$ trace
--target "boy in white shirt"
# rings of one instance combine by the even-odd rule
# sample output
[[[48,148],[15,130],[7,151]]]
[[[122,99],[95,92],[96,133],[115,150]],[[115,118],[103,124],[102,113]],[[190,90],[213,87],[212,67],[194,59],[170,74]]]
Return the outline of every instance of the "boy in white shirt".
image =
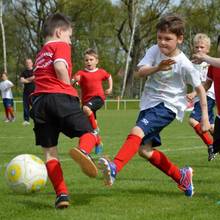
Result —
[[[111,186],[115,179],[116,175],[134,155],[138,152],[141,157],[148,160],[151,164],[159,169],[174,180],[185,195],[191,197],[194,192],[192,180],[192,173],[193,171],[191,167],[185,167],[180,169],[170,161],[165,154],[153,148],[162,144],[159,135],[162,129],[172,122],[176,118],[181,121],[184,115],[184,111],[187,103],[186,94],[187,83],[191,84],[197,92],[200,98],[202,113],[201,126],[203,131],[207,131],[210,127],[207,110],[206,94],[200,80],[199,73],[185,55],[178,48],[178,44],[183,43],[184,23],[180,17],[173,15],[167,15],[161,18],[157,26],[157,45],[152,46],[146,53],[144,57],[138,65],[139,69],[137,76],[147,78],[140,103],[140,112],[135,127],[133,127],[125,142],[112,162],[104,158],[100,158],[99,162],[99,166],[103,173],[105,184]]]
[[[208,148],[208,161],[210,161],[214,159],[215,155],[213,151],[213,139],[210,133],[211,132],[212,134],[214,130],[214,114],[215,100],[214,85],[212,85],[210,89],[207,92],[207,101],[208,109],[209,121],[211,125],[211,127],[210,132],[203,132],[201,130],[201,126],[200,122],[201,118],[201,110],[199,100],[198,96],[193,99],[194,104],[194,108],[191,114],[190,113],[189,123],[197,134],[203,141],[207,146]],[[201,52],[205,54],[209,53],[211,42],[210,38],[205,34],[201,33],[197,33],[199,34],[196,34],[193,40],[194,53],[196,53]],[[208,63],[204,62],[200,63],[202,64],[194,64],[195,68],[200,71],[200,78],[203,83],[206,81],[209,65]],[[186,96],[191,100],[191,96],[193,95],[195,91],[194,91]]]
[[[1,74],[1,79],[2,81],[0,83],[0,87],[3,103],[5,111],[5,122],[15,121],[14,120],[15,118],[13,108],[13,97],[11,88],[15,85],[9,80],[8,79],[6,71]]]

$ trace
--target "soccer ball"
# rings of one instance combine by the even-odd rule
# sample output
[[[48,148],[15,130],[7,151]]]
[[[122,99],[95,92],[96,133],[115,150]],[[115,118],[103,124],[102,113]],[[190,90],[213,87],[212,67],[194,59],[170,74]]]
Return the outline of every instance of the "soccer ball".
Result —
[[[46,167],[43,161],[39,158],[33,155],[29,154],[23,154],[17,156],[10,161],[6,168],[5,176],[7,183],[7,184],[14,192],[23,193],[27,193],[39,191],[43,189],[46,183],[47,179],[47,172]]]

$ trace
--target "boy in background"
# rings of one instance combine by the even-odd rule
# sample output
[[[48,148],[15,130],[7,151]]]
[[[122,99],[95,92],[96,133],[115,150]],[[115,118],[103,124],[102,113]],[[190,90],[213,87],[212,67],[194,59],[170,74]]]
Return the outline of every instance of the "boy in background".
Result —
[[[198,96],[197,98],[196,96],[194,100],[194,108],[191,114],[190,113],[189,123],[197,134],[203,141],[206,144],[208,148],[208,161],[210,161],[215,158],[214,157],[213,148],[212,143],[213,145],[213,139],[209,131],[205,132],[202,132],[200,123],[202,114]],[[200,52],[206,54],[208,54],[210,49],[211,44],[211,40],[210,39],[206,34],[200,33],[195,35],[193,42],[194,49],[194,53],[198,53]],[[209,120],[211,127],[210,132],[213,133],[214,129],[214,117],[215,97],[214,88],[212,85],[211,87],[207,92],[207,98],[208,110]],[[200,63],[202,64],[194,64],[194,67],[199,70],[200,74],[200,78],[203,84],[206,81],[208,69],[209,65],[205,62]],[[188,94],[187,97],[190,97],[194,92],[193,90],[193,93]],[[191,100],[191,98],[188,99]]]
[[[33,63],[32,59],[28,58],[25,59],[25,63],[26,69],[21,73],[20,77],[20,81],[23,85],[23,118],[24,120],[22,124],[25,126],[30,125],[30,104],[29,100],[30,96],[34,91],[35,86],[34,85],[33,67]]]
[[[144,57],[138,65],[139,69],[137,76],[147,78],[140,103],[140,112],[136,124],[131,131],[124,143],[112,162],[103,157],[99,161],[99,166],[103,173],[104,181],[106,185],[111,186],[114,182],[116,176],[121,170],[132,158],[137,152],[142,157],[174,180],[185,195],[190,197],[194,194],[194,189],[192,179],[193,171],[191,167],[180,168],[171,162],[165,154],[154,148],[161,145],[160,132],[176,118],[182,121],[187,103],[186,97],[187,83],[191,84],[199,94],[202,113],[202,117],[201,121],[202,131],[207,131],[210,127],[208,119],[206,94],[200,80],[199,73],[193,66],[193,65],[177,46],[183,42],[184,26],[184,22],[179,16],[173,15],[166,15],[160,19],[157,25],[157,45],[152,46],[146,53]]]
[[[6,72],[3,72],[1,75],[1,79],[2,81],[0,83],[0,87],[3,103],[5,111],[5,122],[12,122],[16,119],[15,118],[13,107],[13,96],[11,88],[15,85],[9,80],[8,81],[8,77]]]
[[[79,165],[84,173],[90,177],[97,177],[97,169],[89,154],[97,143],[97,138],[93,131],[88,119],[81,109],[80,107],[78,95],[76,89],[72,87],[71,82],[72,67],[71,58],[71,42],[72,30],[70,20],[62,14],[58,13],[48,17],[43,26],[43,32],[45,39],[45,43],[40,51],[37,55],[35,62],[34,77],[35,75],[35,90],[33,96],[32,110],[33,116],[36,145],[41,145],[45,158],[48,175],[53,185],[56,194],[55,207],[61,209],[69,206],[69,200],[67,187],[63,175],[61,165],[59,161],[57,145],[60,132],[71,138],[75,137],[79,137],[79,146],[70,150],[70,155]]]
[[[212,65],[209,66],[206,83],[205,81],[204,86],[207,92],[211,87],[213,83],[214,85],[215,96],[217,109],[217,114],[215,118],[215,122],[213,138],[213,153],[216,154],[220,152],[220,58],[217,58],[211,57],[204,53],[201,52],[194,55],[194,62],[198,63],[205,62],[206,62]],[[219,57],[220,55],[220,36],[218,36],[217,45],[217,49]]]
[[[97,117],[96,113],[104,104],[105,99],[106,99],[105,95],[109,95],[112,91],[113,83],[111,75],[103,69],[97,67],[99,60],[97,52],[90,48],[85,51],[84,55],[84,59],[85,69],[83,70],[79,70],[75,75],[75,81],[80,85],[81,91],[81,99],[83,107],[82,106],[83,110],[87,116],[95,133],[99,134],[99,127],[97,121]],[[95,149],[95,154],[101,153],[102,149],[101,139],[99,135],[99,142]],[[108,88],[104,91],[102,83],[107,80],[108,84]]]

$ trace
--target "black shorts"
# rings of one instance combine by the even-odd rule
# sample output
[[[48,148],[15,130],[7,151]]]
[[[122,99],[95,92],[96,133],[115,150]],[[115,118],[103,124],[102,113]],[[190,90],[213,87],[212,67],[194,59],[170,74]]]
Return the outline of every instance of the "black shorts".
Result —
[[[59,133],[61,132],[67,136],[71,138],[75,137],[79,137],[88,132],[92,132],[93,130],[90,124],[88,119],[81,109],[78,98],[64,94],[43,94],[33,98],[32,108],[32,112],[31,114],[33,118],[34,122],[34,130],[35,134],[36,144],[46,148],[54,146],[57,146],[58,142]]]
[[[94,114],[96,119],[96,111],[101,108],[104,104],[104,102],[101,97],[97,96],[96,96],[92,98],[91,98],[88,102],[84,104],[84,106],[88,106],[92,111]]]
[[[216,115],[215,122],[214,130],[213,139],[213,143],[214,151],[219,152],[220,150],[220,118],[217,116]]]

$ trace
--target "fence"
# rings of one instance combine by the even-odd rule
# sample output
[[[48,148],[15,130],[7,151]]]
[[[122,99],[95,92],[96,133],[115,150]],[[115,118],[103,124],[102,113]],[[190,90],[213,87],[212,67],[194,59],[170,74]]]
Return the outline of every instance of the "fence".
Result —
[[[139,100],[137,99],[128,100],[120,99],[114,99],[116,100],[110,99],[112,100],[106,100],[104,106],[104,110],[121,110],[134,109],[138,109],[139,107]],[[24,103],[20,100],[14,100],[14,111],[22,111],[22,103]],[[2,101],[0,101],[1,105],[0,107],[0,111],[4,111]]]

